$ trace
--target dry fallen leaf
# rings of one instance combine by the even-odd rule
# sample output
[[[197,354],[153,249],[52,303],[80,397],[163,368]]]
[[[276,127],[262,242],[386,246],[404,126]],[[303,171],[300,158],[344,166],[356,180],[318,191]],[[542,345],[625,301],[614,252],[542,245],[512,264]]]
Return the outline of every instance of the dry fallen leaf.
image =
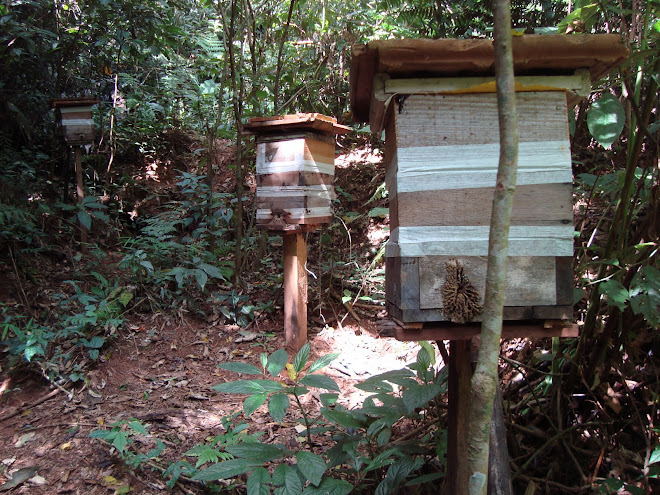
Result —
[[[60,446],[60,450],[64,451],[69,450],[73,448],[73,443],[71,442],[67,442],[61,445]]]
[[[33,440],[36,434],[34,432],[30,432],[25,434],[21,436],[14,446],[17,448],[19,448],[23,446],[28,442]]]

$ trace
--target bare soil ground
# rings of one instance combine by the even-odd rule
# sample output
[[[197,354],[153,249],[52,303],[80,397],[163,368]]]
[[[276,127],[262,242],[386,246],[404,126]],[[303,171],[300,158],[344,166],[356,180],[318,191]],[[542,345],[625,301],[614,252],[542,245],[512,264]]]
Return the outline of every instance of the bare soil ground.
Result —
[[[239,360],[258,365],[260,352],[271,352],[284,345],[281,319],[269,320],[254,326],[249,333],[240,334],[237,326],[210,326],[194,321],[170,321],[158,315],[133,324],[106,352],[107,359],[89,374],[89,384],[68,397],[62,390],[54,392],[36,376],[4,373],[0,376],[5,392],[0,399],[0,451],[3,473],[0,477],[0,486],[19,470],[32,476],[10,493],[49,494],[90,494],[125,493],[128,486],[133,494],[167,493],[165,482],[158,471],[147,466],[135,471],[127,470],[109,445],[89,437],[91,431],[104,428],[117,420],[138,418],[150,433],[167,442],[161,465],[184,458],[183,453],[207,438],[222,433],[221,418],[241,409],[243,397],[218,393],[212,390],[213,385],[236,378],[235,374],[219,369],[218,364],[230,360]],[[357,325],[346,321],[341,328],[312,328],[309,337],[313,357],[340,351],[340,357],[323,372],[335,379],[342,389],[340,402],[348,408],[362,403],[363,393],[353,387],[356,382],[383,371],[401,368],[415,358],[417,346],[361,331]],[[295,429],[295,411],[290,410],[282,424],[273,423],[263,406],[250,419],[250,432],[265,432],[265,438],[295,447],[299,436]],[[137,438],[135,449],[144,453],[155,446],[153,438]],[[191,484],[179,483],[172,493],[202,493],[201,488]],[[319,409],[318,398],[308,393],[306,407]]]

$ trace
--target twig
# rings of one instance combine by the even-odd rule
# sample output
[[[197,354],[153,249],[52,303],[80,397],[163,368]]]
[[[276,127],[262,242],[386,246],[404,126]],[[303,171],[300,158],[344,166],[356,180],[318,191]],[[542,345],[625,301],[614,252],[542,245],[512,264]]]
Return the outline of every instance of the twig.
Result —
[[[521,475],[520,478],[526,481],[531,481],[540,484],[545,484],[553,487],[558,489],[564,493],[570,492],[571,493],[579,493],[583,492],[592,488],[592,485],[586,485],[579,487],[571,487],[552,481],[543,478],[539,478],[525,475]]]
[[[20,414],[25,411],[37,406],[57,395],[61,390],[60,388],[56,388],[46,395],[42,397],[36,401],[26,406],[17,408],[16,410],[0,418],[0,422],[10,419]]]

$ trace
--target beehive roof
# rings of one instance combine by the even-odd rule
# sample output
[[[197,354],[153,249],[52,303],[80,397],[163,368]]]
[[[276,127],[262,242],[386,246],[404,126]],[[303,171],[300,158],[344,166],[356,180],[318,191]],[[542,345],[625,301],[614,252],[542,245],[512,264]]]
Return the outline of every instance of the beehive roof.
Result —
[[[375,73],[384,73],[393,78],[427,77],[494,76],[494,54],[493,41],[489,39],[403,39],[375,41],[353,47],[350,78],[350,99],[353,118],[356,122],[368,122]],[[586,35],[526,35],[513,38],[514,68],[516,75],[569,75],[578,69],[588,69],[593,83],[627,58],[628,50],[618,35]]]
[[[312,131],[324,134],[344,134],[350,132],[351,128],[337,123],[336,118],[327,116],[317,113],[301,113],[289,115],[251,118],[244,128],[247,132],[254,134],[271,134],[295,131]]]

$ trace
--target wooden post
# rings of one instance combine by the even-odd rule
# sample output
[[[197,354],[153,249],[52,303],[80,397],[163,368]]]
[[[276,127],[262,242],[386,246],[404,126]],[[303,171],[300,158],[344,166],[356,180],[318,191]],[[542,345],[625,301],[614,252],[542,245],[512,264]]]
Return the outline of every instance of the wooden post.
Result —
[[[81,159],[81,146],[74,146],[75,154],[75,165],[76,187],[77,201],[79,205],[83,203],[84,197],[82,164]],[[86,227],[78,220],[80,231],[81,251],[86,254],[88,239],[88,232]]]
[[[293,346],[297,352],[307,341],[307,274],[305,268],[307,253],[306,241],[303,233],[296,232],[284,235],[284,326],[286,343]]]
[[[468,477],[469,479],[468,467],[466,462],[467,456],[469,425],[470,390],[472,373],[471,354],[471,340],[451,340],[450,345],[449,357],[448,394],[447,470],[445,489],[445,495],[467,495]]]

